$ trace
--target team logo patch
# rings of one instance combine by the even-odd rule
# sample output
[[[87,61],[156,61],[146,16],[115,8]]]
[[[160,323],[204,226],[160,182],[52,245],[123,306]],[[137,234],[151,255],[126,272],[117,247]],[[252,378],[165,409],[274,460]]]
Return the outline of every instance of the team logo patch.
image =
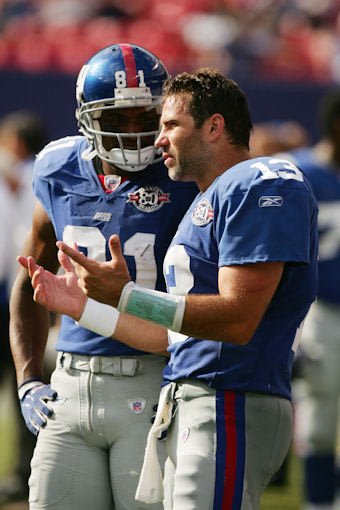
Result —
[[[129,399],[128,401],[128,405],[131,411],[136,414],[140,414],[144,411],[146,403],[146,400],[142,398],[138,399]]]
[[[96,220],[108,222],[111,220],[112,214],[107,212],[105,212],[97,211],[94,216],[93,219]]]
[[[200,226],[204,226],[208,224],[212,220],[214,216],[214,212],[211,204],[207,198],[202,198],[196,205],[193,211],[192,216],[192,221],[195,225]]]
[[[155,211],[159,209],[166,203],[170,203],[170,193],[164,193],[160,187],[148,185],[140,188],[133,193],[128,193],[129,199],[126,201],[132,203],[138,210],[149,213]]]
[[[283,197],[281,196],[262,196],[261,198],[260,196],[258,203],[259,207],[281,207],[283,203]]]
[[[104,180],[104,186],[105,186],[107,190],[112,191],[116,190],[119,186],[120,185],[122,180],[121,176],[115,175],[105,175]]]

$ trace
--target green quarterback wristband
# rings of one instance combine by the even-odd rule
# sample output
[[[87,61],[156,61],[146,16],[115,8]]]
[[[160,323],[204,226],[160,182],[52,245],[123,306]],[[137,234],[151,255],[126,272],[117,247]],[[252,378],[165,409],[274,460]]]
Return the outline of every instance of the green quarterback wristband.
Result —
[[[132,315],[161,326],[176,332],[180,331],[182,324],[185,308],[185,296],[177,296],[154,290],[141,287],[132,282],[128,282],[124,287],[117,307],[120,312]]]

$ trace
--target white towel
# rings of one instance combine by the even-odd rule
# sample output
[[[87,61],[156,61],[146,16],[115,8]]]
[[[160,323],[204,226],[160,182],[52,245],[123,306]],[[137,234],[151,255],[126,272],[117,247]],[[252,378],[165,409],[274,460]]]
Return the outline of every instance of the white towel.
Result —
[[[161,389],[155,420],[149,432],[147,440],[143,465],[138,485],[135,496],[136,500],[146,503],[156,503],[163,500],[163,482],[162,473],[159,464],[157,453],[157,439],[161,437],[162,432],[166,430],[170,424],[172,416],[173,400],[173,396],[176,385],[175,383],[170,383]]]

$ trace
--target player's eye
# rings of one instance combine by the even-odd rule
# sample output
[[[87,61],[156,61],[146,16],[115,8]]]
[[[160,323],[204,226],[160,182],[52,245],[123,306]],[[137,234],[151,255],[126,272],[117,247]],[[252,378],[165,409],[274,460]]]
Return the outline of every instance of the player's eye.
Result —
[[[121,124],[119,121],[109,120],[111,121],[102,120],[100,123],[102,131],[109,132],[118,132],[118,133],[122,131],[121,128]]]

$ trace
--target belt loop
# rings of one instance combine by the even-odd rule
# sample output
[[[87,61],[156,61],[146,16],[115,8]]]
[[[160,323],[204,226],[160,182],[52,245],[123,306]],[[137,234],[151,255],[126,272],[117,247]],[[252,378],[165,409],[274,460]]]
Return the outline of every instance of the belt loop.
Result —
[[[56,368],[59,369],[63,367],[63,359],[64,353],[62,351],[58,351],[57,353],[56,364]]]
[[[72,356],[70,353],[62,352],[62,354],[60,357],[60,363],[66,373],[70,374],[71,372]]]
[[[100,373],[101,371],[101,363],[99,359],[99,356],[91,356],[89,360],[89,366],[90,372],[95,373]]]
[[[136,358],[123,358],[121,361],[122,371],[122,375],[127,376],[133,376],[137,373],[139,363]]]
[[[122,358],[123,357],[119,356],[118,361],[118,371],[117,376],[121,377],[123,375],[122,368]]]

